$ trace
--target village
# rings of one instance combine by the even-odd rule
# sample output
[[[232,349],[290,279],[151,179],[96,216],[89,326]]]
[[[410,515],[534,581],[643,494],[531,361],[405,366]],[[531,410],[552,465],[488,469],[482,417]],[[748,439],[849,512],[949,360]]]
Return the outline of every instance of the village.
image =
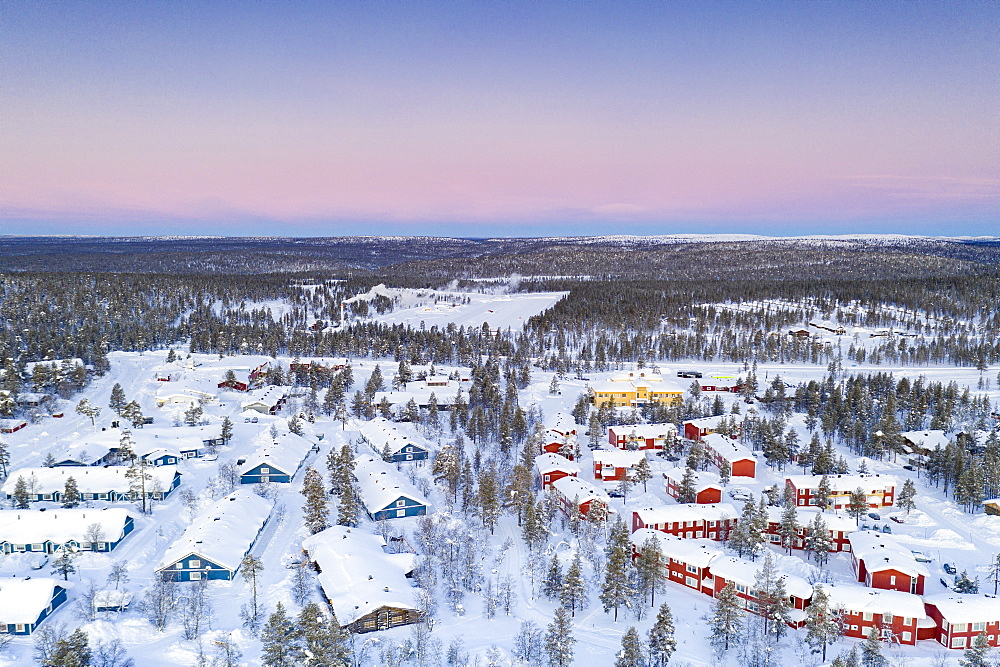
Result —
[[[601,587],[602,535],[619,523],[628,527],[630,556],[636,567],[652,556],[658,574],[649,592],[672,607],[677,625],[696,634],[680,642],[678,656],[698,665],[710,632],[684,611],[694,596],[705,596],[704,610],[728,595],[744,613],[766,615],[775,607],[774,590],[760,590],[763,575],[785,592],[780,618],[792,636],[805,635],[819,605],[836,628],[822,640],[822,653],[874,638],[895,655],[911,658],[924,646],[965,650],[982,637],[989,646],[1000,646],[1000,600],[993,596],[1000,574],[995,553],[996,501],[985,501],[982,513],[962,515],[919,475],[928,455],[958,436],[938,430],[902,432],[899,455],[877,461],[833,451],[843,468],[811,475],[809,463],[777,466],[740,439],[742,421],[756,413],[737,372],[702,374],[693,364],[673,369],[635,368],[578,379],[543,374],[521,393],[528,416],[523,448],[510,458],[531,469],[529,498],[498,498],[494,518],[458,493],[441,462],[456,446],[446,424],[450,408],[462,405],[473,384],[469,368],[413,367],[410,381],[372,387],[372,375],[393,372],[393,360],[293,359],[177,354],[171,351],[113,355],[112,371],[71,401],[31,394],[48,416],[4,422],[7,476],[1,490],[9,508],[0,511],[0,620],[8,638],[0,659],[30,656],[32,636],[51,625],[85,627],[124,646],[147,642],[151,621],[175,664],[193,664],[212,647],[183,638],[166,610],[157,624],[148,611],[158,596],[191,597],[184,589],[207,581],[214,604],[213,643],[241,647],[252,661],[256,635],[275,602],[321,600],[351,637],[356,665],[391,657],[410,626],[434,623],[453,648],[464,618],[494,618],[497,591],[506,590],[505,615],[545,627],[560,604],[544,599],[545,570],[585,555],[590,598]],[[467,528],[480,522],[477,583],[442,610],[429,575],[423,531],[444,530],[457,520]],[[371,385],[367,406],[322,405],[307,383],[268,384],[275,368],[285,366],[287,379],[318,374],[350,377],[347,387]],[[625,621],[599,623],[601,601],[577,602],[589,624],[573,633],[576,641],[612,661]],[[635,410],[648,404],[677,405],[693,393],[722,402],[722,414],[674,423],[645,423]],[[488,643],[489,655],[528,665],[536,658],[517,649],[510,621]],[[536,544],[522,530],[522,507],[548,515]],[[317,481],[332,510],[317,519],[306,489]],[[615,423],[603,429],[593,417],[601,410],[617,412]],[[484,493],[482,478],[464,481],[462,494]],[[475,456],[479,475],[496,475],[496,464]],[[569,413],[580,396],[590,405],[582,420]],[[804,415],[790,415],[788,426],[808,435]],[[783,370],[786,379],[811,370]],[[161,581],[181,588],[166,594]]]

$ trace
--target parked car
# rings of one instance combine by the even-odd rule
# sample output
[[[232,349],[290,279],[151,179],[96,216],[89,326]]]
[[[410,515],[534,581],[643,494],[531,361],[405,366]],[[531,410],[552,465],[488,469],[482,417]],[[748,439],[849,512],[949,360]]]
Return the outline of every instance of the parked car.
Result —
[[[950,588],[948,583],[942,578],[939,579],[939,580],[942,586],[943,586],[946,588]]]
[[[903,518],[897,516],[893,516],[889,519],[899,524],[902,524],[906,522]]]
[[[612,488],[607,490],[608,496],[612,498],[623,498],[624,496],[621,491],[617,488]]]
[[[750,490],[743,487],[732,487],[728,492],[732,499],[744,502],[753,499],[753,494]]]
[[[859,530],[864,531],[871,530],[872,527],[867,524],[862,524],[859,526]]]
[[[947,574],[952,575],[957,575],[957,569],[951,564],[945,562],[942,567]]]
[[[877,513],[873,512],[869,512],[867,516],[871,519],[877,521],[881,520],[881,516]]]
[[[905,469],[910,471],[914,471],[915,469],[916,468],[912,465],[907,464],[902,466],[904,470]]]
[[[890,525],[887,524],[882,527],[882,532],[891,534],[892,530]]]
[[[911,551],[915,560],[921,563],[929,563],[933,561],[925,554],[921,552],[917,551]]]
[[[677,377],[684,378],[702,378],[704,373],[696,371],[677,371]]]

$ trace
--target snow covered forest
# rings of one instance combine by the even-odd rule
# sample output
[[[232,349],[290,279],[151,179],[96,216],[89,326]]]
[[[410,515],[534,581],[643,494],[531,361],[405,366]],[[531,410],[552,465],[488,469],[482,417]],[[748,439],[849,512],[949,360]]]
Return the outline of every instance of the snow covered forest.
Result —
[[[411,240],[20,240],[0,252],[0,549],[0,664],[342,666],[663,665],[989,665],[1000,656],[1000,345],[1000,243],[995,239],[607,239]]]

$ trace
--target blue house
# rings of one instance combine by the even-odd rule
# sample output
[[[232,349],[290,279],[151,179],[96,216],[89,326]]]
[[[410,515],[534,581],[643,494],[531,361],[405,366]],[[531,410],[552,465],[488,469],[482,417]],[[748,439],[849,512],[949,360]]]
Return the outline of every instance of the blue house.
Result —
[[[303,464],[307,455],[312,448],[312,444],[304,438],[294,433],[287,432],[279,434],[276,439],[260,448],[252,455],[239,463],[241,484],[274,483],[290,483]]]
[[[126,476],[128,466],[101,466],[72,467],[24,468],[13,471],[0,488],[0,493],[8,499],[12,498],[18,479],[23,478],[27,484],[33,481],[35,492],[28,497],[32,501],[62,502],[66,479],[72,477],[75,481],[82,500],[96,500],[117,502],[135,500],[139,494],[133,494],[131,488],[132,480]],[[181,477],[175,466],[149,466],[146,470],[148,477],[145,494],[148,499],[163,500],[180,485]]]
[[[245,489],[239,489],[218,501],[192,522],[178,540],[171,545],[154,570],[162,576],[177,581],[196,581],[204,579],[232,580],[238,570],[245,556],[252,548],[270,516],[273,502]]]
[[[39,578],[17,579],[12,578],[0,580],[0,632],[15,635],[29,635],[50,615],[60,606],[67,601],[67,590],[58,584],[57,580],[49,578]]]
[[[354,474],[357,480],[360,496],[366,511],[373,520],[381,520],[426,515],[430,510],[429,503],[419,490],[407,481],[404,475],[387,463],[371,456],[357,456]]]
[[[371,447],[377,455],[390,462],[399,462],[423,460],[427,459],[429,455],[428,449],[410,438],[396,429],[390,420],[383,418],[376,419],[363,423],[359,429],[362,437]]]
[[[111,552],[129,534],[134,530],[134,520],[125,509],[112,507],[101,509],[84,508],[40,510],[0,510],[0,551],[5,554],[38,552],[50,554],[67,547],[80,551]],[[99,526],[98,535],[89,534],[92,526]]]

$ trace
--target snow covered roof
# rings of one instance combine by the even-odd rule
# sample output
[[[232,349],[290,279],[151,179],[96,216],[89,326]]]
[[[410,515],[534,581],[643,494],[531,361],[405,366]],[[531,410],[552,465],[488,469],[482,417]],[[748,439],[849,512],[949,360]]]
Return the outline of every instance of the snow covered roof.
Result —
[[[699,492],[705,489],[712,488],[722,489],[719,475],[708,471],[694,471],[693,476],[695,492]],[[675,482],[676,484],[680,484],[687,469],[686,467],[674,467],[663,471],[664,477]]]
[[[933,450],[938,445],[943,449],[950,441],[950,439],[943,430],[929,430],[925,431],[908,431],[900,433],[900,436],[917,446],[924,448]]]
[[[263,388],[250,391],[247,399],[241,403],[241,409],[245,410],[255,405],[263,405],[270,408],[277,404],[283,399],[287,397],[288,387],[274,385]]]
[[[0,510],[0,542],[15,544],[41,543],[48,541],[58,544],[64,544],[70,541],[87,542],[85,535],[92,524],[99,525],[103,534],[102,541],[116,542],[123,537],[128,513],[124,508],[109,508],[99,509],[84,509],[20,510]]]
[[[852,553],[859,560],[863,560],[867,571],[871,572],[892,569],[914,576],[930,577],[930,573],[923,564],[916,561],[912,552],[898,543],[891,535],[872,531],[855,531],[848,535]]]
[[[836,532],[852,533],[858,530],[857,522],[845,514],[840,514],[833,512],[826,512],[800,507],[796,507],[796,515],[798,524],[803,527],[810,525],[817,515],[821,515],[824,522],[829,530]],[[784,508],[779,506],[766,506],[769,523],[780,523]]]
[[[348,625],[382,607],[389,607],[420,611],[416,605],[415,591],[405,575],[416,568],[415,555],[410,553],[390,554],[384,552],[385,539],[356,528],[334,526],[302,540],[302,546],[321,570],[318,580],[341,625]]]
[[[13,471],[0,489],[0,493],[13,494],[18,477],[23,477],[30,485],[33,477],[36,484],[37,493],[45,494],[64,491],[67,477],[74,477],[80,493],[103,493],[111,491],[122,493],[128,493],[131,487],[131,480],[125,477],[128,466],[95,467],[89,466],[75,467],[49,467],[23,468]],[[158,481],[164,491],[171,488],[177,468],[173,465],[155,467],[149,466],[146,471],[153,479],[147,482],[147,491]]]
[[[668,558],[702,568],[708,566],[713,560],[724,556],[724,552],[718,547],[718,543],[707,539],[691,539],[674,536],[654,529],[642,528],[632,533],[630,540],[638,551],[646,540],[652,537],[658,541],[664,558]]]
[[[648,525],[688,521],[715,521],[738,518],[739,514],[732,504],[726,503],[716,504],[683,504],[665,505],[635,510],[644,524]]]
[[[236,570],[270,515],[273,501],[262,497],[245,488],[239,488],[212,505],[203,512],[186,528],[184,532],[166,551],[155,568],[158,571],[168,567],[188,556],[195,554],[232,571]]]
[[[727,418],[729,415],[723,415],[721,416],[712,416],[689,420],[683,422],[684,426],[690,424],[699,429],[706,429],[713,430],[717,428],[722,419]]]
[[[552,485],[563,497],[569,500],[577,499],[581,504],[591,500],[600,500],[606,504],[610,504],[610,498],[606,492],[587,481],[571,476],[567,476],[553,482]]]
[[[246,459],[239,471],[242,476],[262,464],[290,475],[294,474],[299,467],[313,445],[302,436],[287,431],[279,433],[276,439],[272,440],[266,431],[259,434],[255,439],[259,444],[258,448]]]
[[[828,595],[831,608],[840,608],[853,612],[864,612],[881,614],[889,613],[895,616],[922,619],[926,616],[923,599],[919,596],[909,593],[898,591],[866,588],[858,585],[843,585],[821,584],[824,590]]]
[[[1000,621],[1000,598],[986,597],[982,595],[968,594],[955,595],[949,593],[927,596],[923,599],[927,604],[935,606],[948,623],[959,623],[996,622]]]
[[[40,614],[50,605],[57,586],[68,587],[55,579],[49,578],[32,578],[25,579],[7,578],[0,579],[0,624],[32,624],[36,622]]]
[[[751,450],[738,442],[739,441],[717,433],[707,434],[703,439],[705,445],[726,461],[733,462],[744,460],[752,460],[756,461],[756,458]]]
[[[381,510],[396,502],[400,497],[404,496],[428,507],[429,503],[422,493],[413,485],[393,466],[381,460],[369,455],[356,456],[354,474],[357,481],[362,501],[367,509],[371,512]]]
[[[546,453],[535,457],[534,466],[539,475],[543,475],[555,471],[564,471],[570,474],[578,474],[582,471],[579,465],[563,456],[553,453]]]
[[[380,453],[388,446],[390,453],[395,454],[408,445],[412,445],[424,450],[429,449],[426,445],[418,443],[396,429],[391,421],[380,417],[368,422],[362,422],[359,428],[361,434],[376,451]]]
[[[563,434],[574,432],[577,430],[577,425],[574,419],[569,413],[563,412],[557,412],[544,421],[547,429]]]
[[[658,423],[656,424],[642,424],[618,425],[609,427],[620,437],[624,435],[627,437],[633,435],[638,438],[647,439],[659,439],[676,435],[678,431],[676,425],[672,423]]]
[[[616,374],[610,378],[610,382],[624,382],[635,381],[658,382],[662,381],[662,375],[649,371],[639,370],[637,371],[630,371]]]
[[[594,464],[609,465],[616,468],[632,468],[645,458],[645,452],[640,450],[634,451],[615,449],[599,449],[593,451]]]
[[[711,571],[713,575],[722,577],[727,580],[744,585],[751,589],[754,585],[756,575],[762,564],[763,560],[751,561],[732,556],[725,556],[711,561]],[[779,573],[779,577],[784,579],[786,590],[791,596],[805,600],[812,596],[812,585],[802,578],[793,574],[781,572],[781,558],[776,558],[776,565]]]
[[[863,475],[833,474],[827,476],[830,491],[836,493],[850,493],[861,487],[866,493],[872,490],[880,491],[897,486],[896,478],[890,476],[877,474]],[[808,489],[817,489],[822,479],[822,475],[788,475],[785,480],[791,482],[797,490]]]
[[[624,377],[607,381],[594,383],[591,387],[593,391],[609,393],[626,392],[632,389],[643,387],[652,393],[670,393],[683,394],[684,388],[672,381],[662,381],[659,376],[642,378],[638,377],[632,378]]]

